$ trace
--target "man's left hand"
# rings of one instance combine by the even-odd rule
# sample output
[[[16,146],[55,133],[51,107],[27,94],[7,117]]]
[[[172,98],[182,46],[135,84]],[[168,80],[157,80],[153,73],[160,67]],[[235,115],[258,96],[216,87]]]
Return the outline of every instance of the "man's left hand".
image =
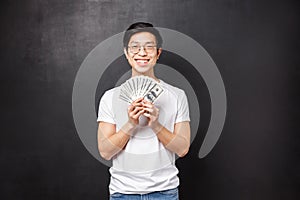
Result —
[[[145,100],[142,101],[144,111],[146,111],[142,114],[148,118],[148,126],[152,128],[152,129],[156,129],[158,125],[159,126],[160,125],[158,121],[159,115],[159,110],[154,104],[149,102]]]

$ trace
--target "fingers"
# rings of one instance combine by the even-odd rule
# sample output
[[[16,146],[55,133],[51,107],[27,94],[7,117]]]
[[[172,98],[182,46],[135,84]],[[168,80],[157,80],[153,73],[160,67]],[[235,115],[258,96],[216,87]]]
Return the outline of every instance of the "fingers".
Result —
[[[149,108],[145,107],[142,109],[146,111],[146,113],[153,113],[154,109],[153,108]]]
[[[135,111],[137,109],[143,108],[142,105],[138,105],[136,106],[130,105],[128,108],[128,113]]]
[[[158,119],[159,111],[160,110],[151,103],[146,103],[148,104],[144,104],[143,107],[144,113],[142,114],[146,117],[147,117],[152,120],[155,121]]]
[[[143,109],[139,111],[134,115],[133,114],[132,118],[137,119],[138,119],[140,115],[144,113],[144,110]]]
[[[157,110],[158,112],[158,109],[154,104],[144,100],[143,99],[142,104],[145,110],[145,108],[148,108],[153,110]]]
[[[138,109],[143,107],[142,100],[144,99],[142,98],[143,97],[139,98],[132,102],[131,104],[128,108],[128,113],[133,112],[137,107]]]
[[[129,108],[129,116],[132,117],[142,111],[144,112],[143,109],[143,107],[132,107],[134,108]]]
[[[132,112],[133,111],[135,107],[131,105],[128,107],[128,113]]]
[[[149,113],[144,112],[143,115],[149,118],[151,117],[151,114]]]
[[[141,97],[132,102],[133,103],[131,104],[140,103],[143,101],[143,97]]]
[[[143,99],[144,98],[140,98],[138,99],[131,104],[128,108],[128,114],[130,118],[135,119],[135,120],[139,118],[139,116],[145,112],[143,109],[143,106],[141,102]]]
[[[159,111],[158,108],[155,107],[154,104],[145,100],[141,97],[142,98],[139,98],[133,102],[132,103],[128,108],[128,114],[130,118],[134,119],[138,119],[141,114],[142,116],[142,114],[147,117],[155,116],[157,115]]]
[[[142,107],[144,105],[141,103],[132,103],[131,106],[136,107]]]
[[[150,106],[154,104],[148,101],[144,100],[142,101],[143,105]]]
[[[154,106],[154,104],[148,102],[148,103],[143,104],[143,108],[145,111],[145,113],[149,113],[155,115],[157,114],[155,113],[159,113],[159,109],[158,108]]]
[[[146,108],[151,108],[151,109],[155,106],[152,104],[143,104],[143,107]]]
[[[141,101],[144,99],[142,98],[140,98],[138,99],[131,103],[132,104],[128,107],[128,111],[131,112],[137,107],[142,107],[143,105]]]

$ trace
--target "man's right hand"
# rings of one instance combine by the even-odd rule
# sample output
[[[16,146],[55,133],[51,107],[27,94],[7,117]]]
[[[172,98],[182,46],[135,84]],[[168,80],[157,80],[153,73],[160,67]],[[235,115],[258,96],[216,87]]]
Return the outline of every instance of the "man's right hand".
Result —
[[[132,103],[128,108],[127,113],[128,111],[128,122],[133,125],[136,126],[139,124],[139,117],[144,113],[142,101],[143,101],[143,97],[139,98]]]

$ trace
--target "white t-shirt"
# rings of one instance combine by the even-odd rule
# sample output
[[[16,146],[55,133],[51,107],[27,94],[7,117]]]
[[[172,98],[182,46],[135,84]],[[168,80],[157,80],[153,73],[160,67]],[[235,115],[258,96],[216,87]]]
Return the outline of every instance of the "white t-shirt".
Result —
[[[158,139],[155,133],[149,127],[145,126],[136,129],[123,150],[113,157],[112,166],[109,171],[111,175],[109,189],[111,194],[118,192],[126,194],[142,194],[175,188],[179,185],[178,170],[175,165],[175,154],[165,148],[163,144]],[[173,133],[175,123],[186,121],[190,121],[189,114],[188,102],[184,91],[160,80],[160,84],[164,91],[153,104],[159,109],[159,122],[167,129]],[[100,101],[97,122],[101,121],[116,124],[117,132],[128,121],[127,110],[129,104],[124,101],[119,99],[120,86],[105,92]]]

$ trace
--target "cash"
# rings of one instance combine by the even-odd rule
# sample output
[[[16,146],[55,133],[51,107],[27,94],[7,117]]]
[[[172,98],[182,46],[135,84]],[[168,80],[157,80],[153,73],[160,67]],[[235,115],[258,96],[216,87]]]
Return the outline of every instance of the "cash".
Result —
[[[152,103],[162,94],[163,90],[159,83],[158,83],[152,78],[146,76],[140,75],[142,76],[135,76],[129,79],[120,86],[120,93],[119,98],[129,103],[131,103],[137,99],[141,97],[142,97],[146,100]]]

